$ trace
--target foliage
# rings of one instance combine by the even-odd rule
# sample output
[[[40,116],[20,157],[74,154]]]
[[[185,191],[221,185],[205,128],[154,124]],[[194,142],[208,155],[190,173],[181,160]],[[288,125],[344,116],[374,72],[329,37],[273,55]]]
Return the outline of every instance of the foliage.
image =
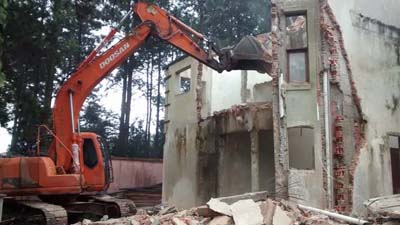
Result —
[[[110,148],[114,148],[112,145],[118,135],[117,125],[118,123],[118,115],[108,110],[104,107],[99,104],[100,99],[96,94],[92,94],[87,100],[80,118],[80,124],[81,128],[80,128],[82,132],[92,132],[104,138],[111,146],[107,146]]]
[[[8,1],[6,0],[0,0],[0,46],[3,46],[4,38],[4,29],[6,24],[7,18],[7,11]],[[5,79],[5,75],[3,72],[3,66],[1,60],[0,62],[0,88],[3,84]],[[2,47],[0,47],[0,57],[1,57],[3,52]]]

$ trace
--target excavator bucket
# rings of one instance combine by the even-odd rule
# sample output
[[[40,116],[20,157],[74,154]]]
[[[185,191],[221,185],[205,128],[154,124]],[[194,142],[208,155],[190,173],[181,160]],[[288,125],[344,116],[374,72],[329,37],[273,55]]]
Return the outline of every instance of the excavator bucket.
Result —
[[[271,69],[272,59],[271,55],[268,51],[261,43],[258,39],[252,36],[246,36],[241,39],[239,43],[229,49],[230,53],[231,53],[228,65],[227,66],[227,70],[255,70],[261,73],[269,73]]]

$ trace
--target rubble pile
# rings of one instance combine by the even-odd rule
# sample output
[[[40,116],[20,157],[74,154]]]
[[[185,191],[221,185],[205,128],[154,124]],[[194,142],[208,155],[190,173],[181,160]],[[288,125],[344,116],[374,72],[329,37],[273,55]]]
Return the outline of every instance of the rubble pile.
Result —
[[[270,199],[255,201],[252,199],[245,199],[239,200],[231,204],[225,202],[218,199],[211,199],[206,205],[186,210],[178,211],[173,207],[166,207],[160,210],[156,213],[152,215],[153,211],[139,210],[137,215],[129,217],[94,222],[86,220],[74,225],[203,225],[270,225],[293,225],[297,224],[314,225],[349,224],[334,220],[322,214],[317,214],[300,209],[295,203],[287,201],[277,201]]]

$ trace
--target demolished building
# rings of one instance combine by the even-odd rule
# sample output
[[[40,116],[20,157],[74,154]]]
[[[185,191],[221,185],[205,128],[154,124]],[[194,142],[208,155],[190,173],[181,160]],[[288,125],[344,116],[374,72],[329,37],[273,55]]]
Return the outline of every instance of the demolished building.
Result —
[[[400,114],[399,110],[400,86],[400,21],[398,17],[400,6],[396,0],[372,1],[351,0],[347,1],[319,0],[272,0],[271,15],[272,24],[271,33],[258,36],[270,53],[273,59],[272,68],[268,75],[250,71],[238,71],[218,73],[188,57],[179,60],[170,65],[166,71],[166,101],[163,194],[163,202],[183,208],[204,204],[211,197],[233,195],[251,191],[268,190],[272,196],[292,199],[306,205],[322,208],[332,208],[345,213],[362,213],[362,202],[372,197],[400,193]]]

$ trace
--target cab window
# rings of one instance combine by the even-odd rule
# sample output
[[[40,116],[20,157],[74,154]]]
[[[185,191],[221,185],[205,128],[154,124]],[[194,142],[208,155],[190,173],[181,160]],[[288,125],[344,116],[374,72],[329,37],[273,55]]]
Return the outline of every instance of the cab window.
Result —
[[[90,168],[94,168],[97,164],[98,162],[98,158],[96,152],[95,146],[92,140],[93,139],[84,139],[83,147],[83,151],[84,165]]]

